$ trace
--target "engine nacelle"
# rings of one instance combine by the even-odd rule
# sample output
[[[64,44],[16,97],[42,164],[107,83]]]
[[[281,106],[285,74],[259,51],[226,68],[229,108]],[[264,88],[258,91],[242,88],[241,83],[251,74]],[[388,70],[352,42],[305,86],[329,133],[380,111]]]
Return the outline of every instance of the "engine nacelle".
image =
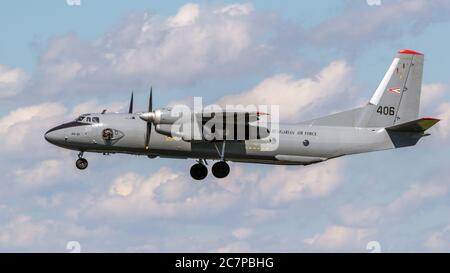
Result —
[[[159,133],[166,136],[171,137],[175,137],[185,139],[188,137],[180,132],[175,131],[177,130],[173,130],[173,125],[169,124],[160,124],[155,126],[155,130]]]
[[[151,122],[156,125],[161,124],[173,124],[177,121],[182,117],[182,113],[178,111],[173,111],[173,109],[171,108],[164,108],[162,109],[158,109],[152,112],[150,112],[144,113],[140,115],[140,118],[148,122]]]

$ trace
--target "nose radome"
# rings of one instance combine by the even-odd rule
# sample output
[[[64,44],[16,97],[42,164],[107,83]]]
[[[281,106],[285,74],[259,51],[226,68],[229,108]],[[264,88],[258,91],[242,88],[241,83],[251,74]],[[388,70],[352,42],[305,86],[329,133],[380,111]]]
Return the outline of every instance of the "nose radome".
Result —
[[[54,132],[50,130],[47,132],[46,132],[44,136],[47,141],[51,143],[57,142],[56,141],[56,136]]]
[[[51,129],[45,133],[44,137],[49,143],[54,144],[60,143],[62,139],[61,132],[60,130],[56,129],[55,130],[56,126],[55,128]]]

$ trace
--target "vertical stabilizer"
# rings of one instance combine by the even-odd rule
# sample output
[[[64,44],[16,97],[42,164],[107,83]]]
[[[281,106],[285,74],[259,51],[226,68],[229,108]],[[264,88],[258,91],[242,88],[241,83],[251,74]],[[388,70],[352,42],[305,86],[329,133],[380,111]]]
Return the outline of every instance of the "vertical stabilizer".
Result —
[[[303,124],[331,126],[370,127],[388,127],[418,119],[424,59],[424,54],[410,50],[400,50],[389,67],[386,73],[372,97],[367,105],[354,109],[310,120],[303,122]]]
[[[423,54],[410,50],[401,50],[393,61],[385,75],[368,104],[364,109],[358,124],[363,127],[385,127],[414,120],[418,118],[422,80],[424,56]]]

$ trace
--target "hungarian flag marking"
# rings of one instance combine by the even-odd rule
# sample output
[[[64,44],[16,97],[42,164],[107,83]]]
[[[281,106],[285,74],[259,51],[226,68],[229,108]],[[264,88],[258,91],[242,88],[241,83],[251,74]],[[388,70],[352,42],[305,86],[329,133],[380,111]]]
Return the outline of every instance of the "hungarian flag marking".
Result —
[[[401,93],[400,89],[401,90],[400,88],[391,88],[387,90],[390,92],[396,94],[400,94]]]

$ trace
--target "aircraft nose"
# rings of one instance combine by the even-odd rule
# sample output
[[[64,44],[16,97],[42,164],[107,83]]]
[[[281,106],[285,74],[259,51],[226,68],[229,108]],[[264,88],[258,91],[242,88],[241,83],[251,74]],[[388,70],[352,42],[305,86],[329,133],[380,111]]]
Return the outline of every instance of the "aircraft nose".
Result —
[[[56,134],[54,131],[50,130],[46,132],[44,136],[45,138],[48,142],[53,144],[54,143],[57,141]]]
[[[51,129],[45,133],[44,137],[49,143],[54,144],[61,144],[62,141],[63,143],[64,138],[60,129],[61,128],[56,127]]]

